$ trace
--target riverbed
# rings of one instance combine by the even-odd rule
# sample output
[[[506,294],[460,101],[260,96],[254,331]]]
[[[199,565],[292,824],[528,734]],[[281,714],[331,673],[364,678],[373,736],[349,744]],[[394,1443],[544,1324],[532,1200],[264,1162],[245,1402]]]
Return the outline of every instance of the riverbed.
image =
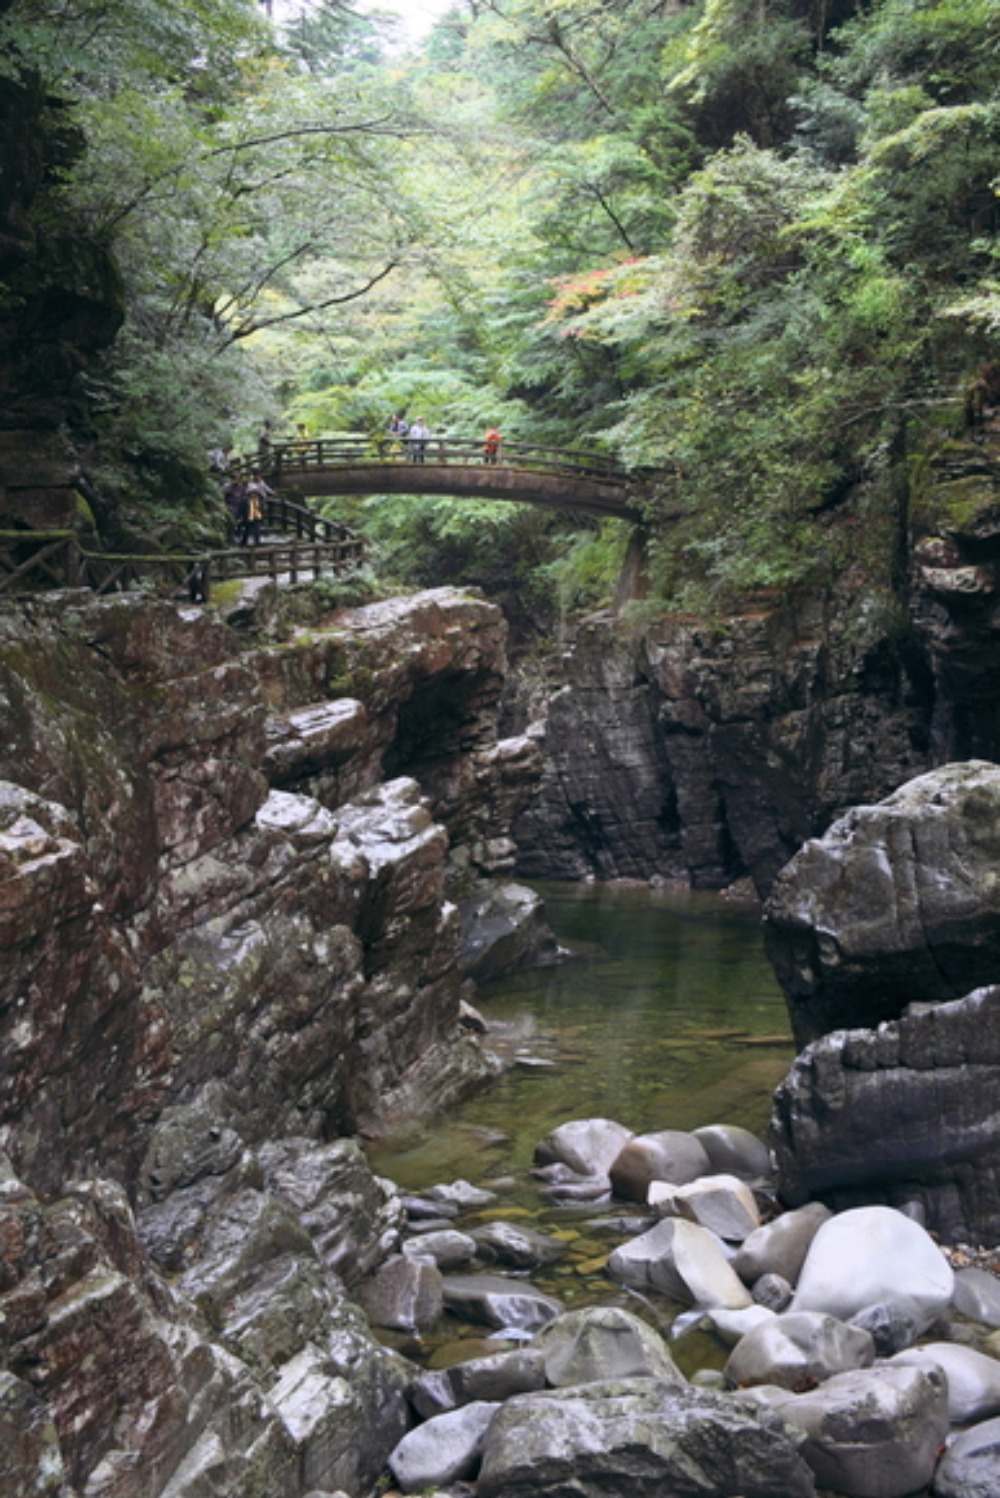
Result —
[[[469,1223],[503,1215],[567,1240],[569,1251],[553,1271],[532,1278],[569,1306],[620,1297],[603,1272],[611,1242],[598,1225],[594,1204],[555,1206],[530,1171],[536,1145],[556,1124],[588,1116],[610,1117],[639,1132],[727,1122],[765,1134],[772,1092],[787,1070],[795,1050],[781,993],[762,949],[758,905],[706,892],[619,885],[536,885],[545,900],[549,923],[568,956],[556,967],[529,970],[479,988],[475,1003],[492,1029],[487,1039],[514,1062],[504,1077],[460,1107],[394,1139],[381,1141],[369,1151],[375,1168],[410,1193],[457,1178],[498,1191],[497,1202]]]

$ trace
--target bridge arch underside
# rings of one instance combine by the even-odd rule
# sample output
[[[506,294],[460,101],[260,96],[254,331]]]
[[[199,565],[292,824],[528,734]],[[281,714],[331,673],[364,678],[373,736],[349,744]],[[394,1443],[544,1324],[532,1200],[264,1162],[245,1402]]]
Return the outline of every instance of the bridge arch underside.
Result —
[[[293,491],[304,499],[345,495],[403,494],[486,499],[524,503],[641,523],[641,514],[626,498],[621,485],[577,476],[549,474],[483,464],[480,468],[434,463],[402,463],[368,464],[354,468],[340,467],[296,471],[283,468],[271,478],[284,492]]]

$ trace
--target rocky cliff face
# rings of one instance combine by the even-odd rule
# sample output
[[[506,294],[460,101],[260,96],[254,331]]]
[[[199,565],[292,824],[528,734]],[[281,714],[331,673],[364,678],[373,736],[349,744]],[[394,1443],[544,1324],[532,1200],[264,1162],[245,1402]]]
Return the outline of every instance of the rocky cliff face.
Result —
[[[560,683],[530,731],[544,752],[546,767],[539,794],[516,824],[520,869],[530,876],[680,878],[702,887],[721,887],[749,873],[762,891],[805,838],[828,822],[838,809],[880,795],[927,765],[933,690],[925,655],[910,642],[891,642],[877,624],[851,605],[848,593],[779,600],[733,617],[719,630],[673,615],[632,631],[610,616],[590,620],[580,629],[554,672]]]
[[[972,761],[943,767],[913,780],[877,805],[857,808],[801,850],[782,872],[765,907],[768,943],[803,1050],[776,1096],[773,1131],[783,1196],[794,1204],[816,1195],[837,1206],[882,1200],[918,1211],[948,1242],[995,1243],[1000,1232],[996,1097],[1000,1074],[1000,880],[1000,771],[995,764]]]
[[[907,595],[880,601],[867,597],[863,580],[847,574],[832,591],[761,599],[712,628],[696,620],[670,615],[631,627],[611,614],[591,618],[575,631],[559,658],[546,663],[541,689],[523,691],[512,704],[511,722],[528,731],[543,750],[546,766],[539,792],[515,827],[521,871],[533,877],[679,879],[719,888],[748,873],[762,894],[797,848],[851,806],[878,800],[914,775],[947,760],[1000,756],[1000,724],[995,687],[1000,661],[1000,413],[993,413],[973,439],[951,442],[929,461],[911,516],[911,578]]]
[[[504,671],[504,626],[498,611],[475,597],[444,591],[355,611],[251,645],[206,611],[139,599],[42,598],[0,618],[0,1047],[5,1063],[0,1109],[5,1176],[0,1197],[0,1304],[5,1326],[0,1428],[16,1435],[0,1459],[4,1494],[108,1495],[286,1494],[371,1484],[406,1423],[400,1363],[374,1344],[345,1287],[395,1241],[401,1209],[345,1136],[399,1111],[436,1107],[494,1070],[492,1059],[459,1024],[459,896],[511,861],[508,818],[520,808],[538,770],[533,745],[496,741],[496,707]]]

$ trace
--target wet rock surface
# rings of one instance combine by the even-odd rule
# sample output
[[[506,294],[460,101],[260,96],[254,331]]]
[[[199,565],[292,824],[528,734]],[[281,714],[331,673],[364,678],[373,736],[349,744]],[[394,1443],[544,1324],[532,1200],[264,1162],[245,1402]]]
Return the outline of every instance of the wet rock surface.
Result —
[[[1000,768],[984,761],[948,765],[910,781],[878,804],[856,807],[820,838],[806,843],[777,878],[764,911],[767,949],[786,995],[795,1033],[800,1043],[839,1028],[876,1025],[879,1021],[898,1018],[908,1003],[954,1000],[995,979],[1000,961]]]
[[[418,1327],[440,1314],[440,1271],[423,1258],[397,1259],[405,1213],[396,1193],[370,1172],[351,1133],[361,1124],[436,1107],[495,1072],[499,1064],[459,1019],[459,923],[453,894],[510,864],[509,823],[537,771],[534,746],[496,743],[496,705],[504,670],[502,618],[480,599],[444,590],[295,632],[273,645],[237,637],[207,610],[139,599],[39,598],[0,618],[0,941],[1,1144],[6,1150],[0,1207],[0,1304],[4,1326],[4,1494],[146,1498],[367,1492],[413,1418],[405,1394],[413,1370],[375,1339],[357,1298],[359,1282],[392,1265],[397,1320]]]
[[[883,636],[874,617],[863,617],[847,595],[813,593],[762,604],[730,618],[719,632],[687,617],[671,616],[630,632],[616,616],[593,616],[578,627],[548,679],[543,699],[523,703],[513,721],[533,735],[544,752],[545,770],[539,790],[515,825],[519,871],[527,877],[681,879],[703,888],[721,887],[748,873],[762,894],[805,839],[819,832],[847,807],[878,798],[929,766],[934,687],[928,651],[917,643],[904,648]]]

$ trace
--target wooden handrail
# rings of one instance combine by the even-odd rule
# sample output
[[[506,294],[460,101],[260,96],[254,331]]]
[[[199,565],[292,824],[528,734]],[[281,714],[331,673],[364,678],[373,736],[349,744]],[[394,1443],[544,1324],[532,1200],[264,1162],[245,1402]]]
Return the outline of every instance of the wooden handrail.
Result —
[[[172,570],[191,596],[207,600],[213,580],[242,576],[270,576],[274,581],[287,572],[290,582],[297,582],[301,572],[338,575],[364,562],[364,541],[335,522],[325,522],[331,533],[320,540],[316,537],[196,553],[117,553],[93,551],[83,548],[74,532],[0,531],[0,593],[22,586],[88,587],[98,595],[127,588],[144,577]],[[32,548],[28,556],[23,555],[24,548]]]
[[[426,439],[399,438],[388,433],[375,435],[357,434],[274,443],[264,451],[236,456],[230,465],[231,474],[244,477],[256,468],[266,475],[279,478],[282,473],[299,473],[341,466],[374,466],[389,463],[407,464],[415,461],[480,467],[487,461],[483,441],[430,436]],[[616,462],[597,453],[503,441],[495,466],[561,475],[594,478],[626,487],[629,479]],[[418,447],[423,448],[423,459],[417,456]]]

